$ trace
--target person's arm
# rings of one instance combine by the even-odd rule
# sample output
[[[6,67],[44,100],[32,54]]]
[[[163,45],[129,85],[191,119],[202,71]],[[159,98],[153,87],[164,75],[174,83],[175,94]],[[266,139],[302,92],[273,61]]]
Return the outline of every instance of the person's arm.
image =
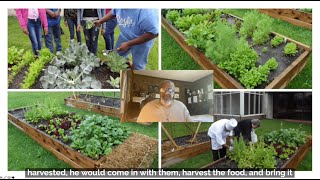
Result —
[[[42,24],[42,25],[44,29],[44,34],[47,35],[48,33],[48,23],[47,19],[46,10],[44,9],[38,9],[39,14]]]
[[[116,17],[116,16],[112,14],[112,11],[109,11],[103,18],[98,20],[94,22],[96,27],[99,27],[101,24],[106,22]]]
[[[142,44],[151,40],[157,37],[159,35],[157,34],[153,34],[148,32],[136,38],[126,42],[122,43],[117,49],[119,51],[126,51],[132,47],[133,46]]]
[[[19,22],[21,28],[24,34],[29,35],[29,32],[27,26],[27,22],[25,22],[22,11],[24,10],[22,9],[16,9],[16,16]]]
[[[56,18],[56,14],[52,11],[50,9],[46,9],[46,11],[49,15],[50,17],[55,18]]]
[[[62,9],[59,9],[55,12],[54,12],[57,18],[60,16],[61,10]]]

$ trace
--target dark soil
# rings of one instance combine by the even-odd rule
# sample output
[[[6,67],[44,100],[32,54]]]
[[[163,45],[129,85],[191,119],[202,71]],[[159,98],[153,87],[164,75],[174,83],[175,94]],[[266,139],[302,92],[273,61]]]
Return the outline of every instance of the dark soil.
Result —
[[[106,81],[110,79],[110,76],[116,78],[120,76],[120,74],[118,73],[111,72],[110,68],[108,66],[104,65],[94,69],[91,74],[99,81],[102,83],[102,89],[116,89],[110,85],[110,84]],[[12,82],[8,89],[20,89],[20,85],[23,81],[25,77],[25,74],[28,70],[29,66],[25,67],[18,73],[14,79],[13,84]],[[43,89],[43,88],[40,81],[38,80],[44,75],[44,71],[42,71],[37,79],[35,84],[30,88],[33,89]],[[48,65],[45,68],[46,70],[49,65]]]
[[[193,137],[193,135],[187,135],[189,136],[184,136],[176,138],[174,138],[174,140],[178,146],[189,145]],[[192,143],[195,144],[200,143],[208,141],[210,141],[210,137],[207,134],[207,132],[200,132],[202,133],[198,133],[194,142]],[[166,142],[167,141],[163,141],[162,144]]]
[[[20,84],[23,82],[25,74],[27,71],[29,67],[30,66],[25,66],[25,67],[21,69],[19,73],[15,76],[13,81],[12,82],[9,86],[9,89],[20,89]]]
[[[89,102],[95,104],[108,106],[120,108],[120,99],[107,97],[101,96],[97,96],[82,94],[80,94],[79,97],[81,100]]]

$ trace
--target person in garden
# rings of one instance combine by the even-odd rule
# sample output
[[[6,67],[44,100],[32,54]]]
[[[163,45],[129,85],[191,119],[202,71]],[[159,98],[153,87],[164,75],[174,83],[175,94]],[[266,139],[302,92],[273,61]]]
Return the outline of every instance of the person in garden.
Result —
[[[81,26],[82,26],[84,34],[87,47],[90,52],[96,55],[97,54],[98,46],[98,42],[100,30],[101,27],[103,33],[105,29],[105,23],[102,24],[102,28],[100,25],[95,27],[93,23],[93,21],[99,20],[102,19],[105,13],[105,9],[78,9],[77,12],[77,25],[78,23],[77,31],[80,32]]]
[[[46,9],[48,25],[48,33],[49,34],[45,35],[45,41],[46,47],[51,51],[49,52],[54,53],[54,47],[52,38],[54,40],[56,48],[56,52],[62,51],[61,36],[61,28],[60,23],[61,19],[60,12],[61,14],[61,9]]]
[[[243,137],[244,141],[250,144],[252,144],[256,143],[258,139],[257,140],[257,136],[255,133],[255,129],[259,127],[260,127],[260,120],[258,119],[249,119],[240,121],[239,122],[237,126],[234,130],[235,136],[239,138],[241,136]]]
[[[189,112],[185,105],[181,102],[177,100],[174,99],[174,96],[175,86],[173,82],[168,80],[166,80],[160,83],[160,99],[156,99],[147,103],[142,109],[137,120],[137,122],[192,122]]]
[[[117,21],[116,18],[111,19],[110,21],[106,22],[106,26],[105,30],[102,30],[102,32],[105,42],[106,50],[113,50],[114,48],[114,30],[117,25]],[[110,12],[108,11],[111,11],[111,9],[106,9],[106,14]]]
[[[24,34],[28,35],[31,43],[33,52],[37,56],[42,47],[42,36],[41,32],[42,26],[44,29],[44,34],[47,35],[48,33],[48,24],[46,14],[46,10],[44,9],[31,8],[29,9],[16,9],[16,15],[19,22],[21,28]]]
[[[64,22],[66,27],[67,25],[70,33],[70,41],[72,41],[74,40],[75,32],[76,31],[77,42],[80,43],[81,43],[81,34],[77,29],[78,24],[77,23],[77,9],[64,9]]]
[[[238,123],[236,119],[222,119],[212,123],[208,131],[208,136],[210,136],[211,140],[211,144],[213,159],[213,161],[215,161],[226,156],[226,151],[228,148],[231,152],[233,149],[233,143],[232,138],[230,138],[230,145],[227,144],[227,139],[228,135],[230,137],[234,134],[233,130],[237,125]]]
[[[120,35],[116,44],[116,49],[121,56],[127,57],[131,52],[133,61],[133,69],[138,70],[144,70],[148,61],[148,57],[151,49],[159,32],[159,24],[158,9],[113,9],[105,16],[101,20],[95,21],[95,26],[100,26],[104,22],[110,21],[111,19],[116,18],[118,26],[120,30]]]

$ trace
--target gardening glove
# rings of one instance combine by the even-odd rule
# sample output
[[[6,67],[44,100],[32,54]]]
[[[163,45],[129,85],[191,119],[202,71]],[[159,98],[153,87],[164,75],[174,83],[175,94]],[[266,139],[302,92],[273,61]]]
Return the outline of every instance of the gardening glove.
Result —
[[[231,147],[230,145],[229,150],[231,153],[234,149],[234,147],[232,146]]]

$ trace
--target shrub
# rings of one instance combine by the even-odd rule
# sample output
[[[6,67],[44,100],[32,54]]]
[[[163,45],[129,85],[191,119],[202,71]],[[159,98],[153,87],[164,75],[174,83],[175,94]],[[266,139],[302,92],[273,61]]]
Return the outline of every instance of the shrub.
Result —
[[[276,35],[278,36],[276,36],[272,39],[270,43],[272,47],[276,47],[280,45],[280,44],[284,42],[284,38],[281,38],[283,37]]]
[[[286,56],[295,56],[298,51],[297,48],[296,44],[292,43],[289,43],[284,47],[284,51],[283,51]]]

